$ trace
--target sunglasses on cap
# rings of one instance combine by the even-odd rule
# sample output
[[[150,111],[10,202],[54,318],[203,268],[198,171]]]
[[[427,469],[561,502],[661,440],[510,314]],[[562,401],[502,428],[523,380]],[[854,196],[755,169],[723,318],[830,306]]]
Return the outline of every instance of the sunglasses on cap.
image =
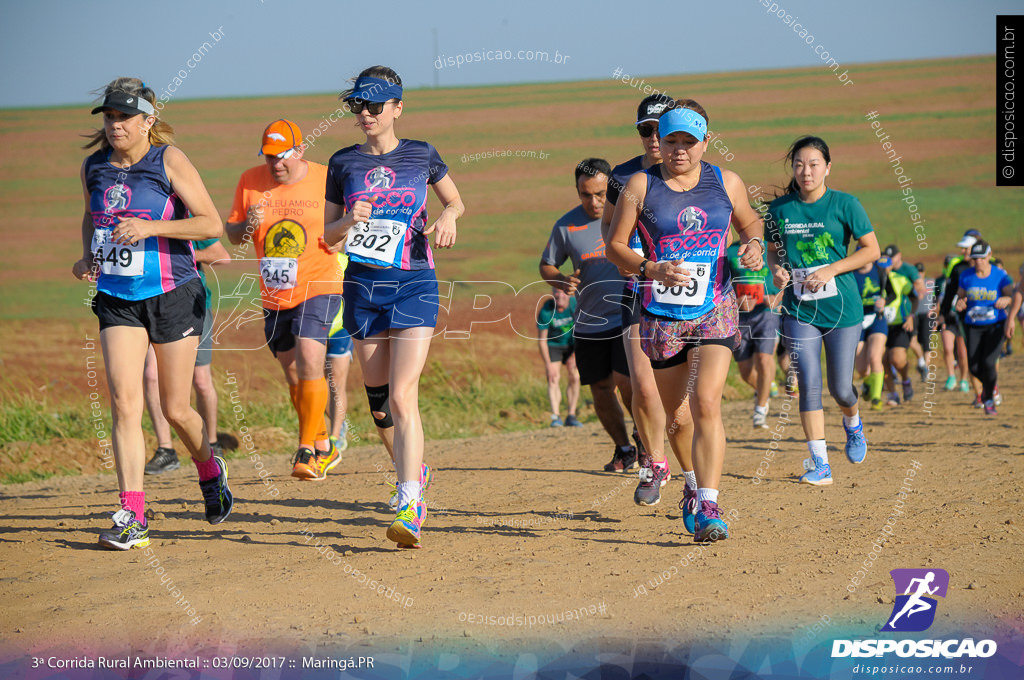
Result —
[[[350,99],[345,102],[346,108],[354,114],[362,113],[365,108],[371,115],[377,115],[381,114],[387,102],[370,102],[359,99]]]
[[[657,133],[658,129],[657,123],[645,122],[637,125],[637,131],[642,138],[649,138],[653,134]]]

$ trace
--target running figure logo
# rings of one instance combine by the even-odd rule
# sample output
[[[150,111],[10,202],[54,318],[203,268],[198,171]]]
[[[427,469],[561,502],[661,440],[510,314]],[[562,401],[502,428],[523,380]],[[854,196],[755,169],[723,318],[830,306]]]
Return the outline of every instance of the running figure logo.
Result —
[[[937,600],[930,596],[946,597],[949,581],[949,574],[944,569],[895,569],[890,572],[894,582],[897,594],[892,612],[888,621],[879,631],[921,632],[928,629],[933,623],[937,607]]]
[[[677,223],[679,228],[682,233],[699,232],[703,230],[707,223],[707,214],[702,210],[695,206],[688,206],[681,211],[677,219]]]
[[[391,189],[394,184],[396,177],[395,172],[390,168],[383,166],[377,166],[369,171],[364,180],[366,186],[368,191],[373,191],[379,188],[384,190]]]
[[[130,189],[125,184],[118,182],[109,187],[104,194],[104,200],[106,207],[106,213],[125,210],[129,205],[131,197]]]

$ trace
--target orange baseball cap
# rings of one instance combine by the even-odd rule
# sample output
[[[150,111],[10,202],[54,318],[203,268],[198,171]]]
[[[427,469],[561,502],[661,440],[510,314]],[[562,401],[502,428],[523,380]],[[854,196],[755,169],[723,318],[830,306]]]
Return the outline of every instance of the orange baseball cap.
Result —
[[[301,145],[302,141],[302,135],[297,125],[287,119],[279,119],[268,125],[263,134],[260,155],[270,155],[277,156],[289,151]]]

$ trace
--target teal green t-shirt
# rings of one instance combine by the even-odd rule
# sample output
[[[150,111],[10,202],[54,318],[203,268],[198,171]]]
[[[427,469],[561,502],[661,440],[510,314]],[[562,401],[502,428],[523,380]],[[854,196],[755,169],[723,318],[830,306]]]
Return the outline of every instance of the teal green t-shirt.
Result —
[[[206,299],[208,309],[212,309],[212,294],[208,286],[203,265],[197,263],[197,270],[207,294]],[[193,247],[195,251],[204,250],[220,240],[214,237],[213,239],[199,240],[192,241]]]
[[[572,329],[573,329],[573,318],[576,308],[576,298],[572,297],[566,309],[561,311],[556,311],[554,300],[549,299],[544,304],[538,314],[537,323],[538,329],[548,329],[547,343],[549,347],[566,348],[574,345]]]
[[[796,193],[783,196],[773,201],[766,216],[766,240],[778,246],[780,259],[791,272],[792,282],[784,292],[783,311],[804,323],[824,328],[848,327],[860,324],[863,319],[862,303],[853,272],[847,272],[836,277],[823,289],[814,294],[803,289],[802,280],[814,270],[847,257],[850,244],[874,230],[859,200],[854,196],[827,188],[825,195],[813,203],[803,203]]]
[[[738,253],[740,245],[737,241],[727,249],[727,257],[731,273],[733,286],[737,296],[750,295],[762,300],[752,311],[757,312],[768,305],[765,296],[777,295],[778,289],[774,284],[771,272],[766,263],[760,271],[752,271],[742,266]]]

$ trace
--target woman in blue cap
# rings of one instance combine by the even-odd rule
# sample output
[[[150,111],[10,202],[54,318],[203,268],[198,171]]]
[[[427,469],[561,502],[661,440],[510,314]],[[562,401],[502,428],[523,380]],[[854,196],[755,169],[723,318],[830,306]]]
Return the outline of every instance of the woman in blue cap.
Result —
[[[970,373],[982,383],[981,399],[986,415],[997,415],[995,400],[997,380],[998,362],[1006,331],[1007,309],[1013,301],[1015,292],[1013,281],[1005,271],[992,265],[990,259],[993,250],[986,241],[978,239],[968,252],[973,267],[961,273],[958,280],[956,311],[961,314],[964,323]]]
[[[717,500],[726,442],[721,410],[722,394],[738,330],[738,308],[726,255],[731,225],[740,235],[739,259],[743,267],[756,271],[763,266],[762,220],[749,204],[744,183],[736,173],[713,166],[701,159],[708,146],[708,116],[700,104],[690,99],[677,100],[659,117],[658,130],[662,163],[630,177],[623,194],[634,198],[616,203],[607,250],[609,259],[621,268],[640,275],[643,312],[640,322],[641,348],[650,359],[667,419],[672,417],[687,395],[694,428],[692,446],[698,505],[694,508],[684,505],[684,513],[695,512],[694,541],[714,541],[728,538],[728,527],[722,519]],[[644,255],[636,253],[628,244],[634,227],[638,230]]]
[[[852,463],[862,463],[867,452],[853,379],[855,357],[864,317],[862,298],[853,272],[878,259],[881,253],[871,224],[858,198],[829,188],[825,182],[831,168],[830,150],[824,140],[810,135],[795,141],[786,155],[793,172],[785,193],[770,204],[765,228],[769,237],[768,258],[777,288],[785,289],[783,304],[783,333],[796,357],[800,396],[801,421],[811,455],[800,481],[812,485],[828,485],[833,483],[827,450],[822,396],[821,353],[824,344],[829,392],[844,413],[843,424],[847,437],[845,454]],[[851,253],[850,241],[856,241],[861,248]]]
[[[421,494],[431,483],[431,469],[423,463],[424,437],[418,404],[418,385],[436,323],[439,303],[433,256],[428,237],[433,234],[435,248],[451,248],[456,240],[456,222],[465,212],[458,190],[436,149],[427,142],[397,138],[394,122],[403,114],[402,87],[398,73],[385,66],[373,66],[361,72],[351,88],[340,95],[365,136],[365,142],[338,150],[329,160],[325,212],[325,242],[337,248],[342,242],[349,259],[344,286],[344,326],[354,340],[356,354],[361,365],[371,414],[380,434],[392,453],[397,475],[397,515],[386,535],[401,548],[420,548],[420,532],[427,510]],[[433,224],[427,218],[428,184],[445,207]]]

